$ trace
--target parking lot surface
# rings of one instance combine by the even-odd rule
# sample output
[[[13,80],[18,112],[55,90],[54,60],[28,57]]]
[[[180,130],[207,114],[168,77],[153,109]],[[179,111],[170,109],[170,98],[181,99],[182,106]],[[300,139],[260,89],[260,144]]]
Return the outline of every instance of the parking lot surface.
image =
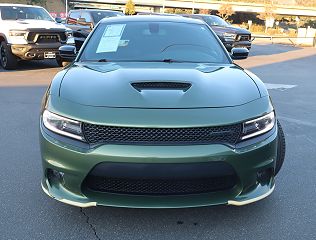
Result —
[[[316,239],[316,120],[316,48],[298,48],[280,45],[254,44],[250,58],[237,63],[257,74],[267,85],[285,132],[287,143],[287,149],[285,163],[276,180],[276,188],[273,194],[264,200],[242,207],[223,206],[185,209],[131,209],[104,207],[82,209],[66,205],[51,199],[42,192],[40,182],[42,172],[38,138],[39,109],[42,96],[54,74],[60,70],[54,62],[25,62],[15,71],[0,70],[0,195],[0,239],[172,239],[305,239]]]

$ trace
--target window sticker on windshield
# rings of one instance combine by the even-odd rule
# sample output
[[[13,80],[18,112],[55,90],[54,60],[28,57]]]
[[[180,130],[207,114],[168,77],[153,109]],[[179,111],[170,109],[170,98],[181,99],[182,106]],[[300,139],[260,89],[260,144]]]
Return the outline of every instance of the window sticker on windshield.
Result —
[[[124,29],[126,25],[127,24],[112,24],[114,25],[109,25],[107,26],[103,35],[103,37],[115,37],[122,36]]]
[[[109,52],[116,52],[118,47],[120,46],[120,43],[123,32],[126,25],[127,24],[114,24],[112,25],[108,25],[105,30],[100,40],[96,53]]]
[[[129,44],[129,40],[120,40],[119,45],[119,47],[125,47]]]

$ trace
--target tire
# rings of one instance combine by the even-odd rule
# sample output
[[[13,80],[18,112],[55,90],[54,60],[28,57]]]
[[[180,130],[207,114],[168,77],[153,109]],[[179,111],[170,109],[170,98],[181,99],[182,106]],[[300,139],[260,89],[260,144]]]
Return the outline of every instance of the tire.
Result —
[[[5,41],[2,41],[0,47],[0,62],[3,68],[7,70],[13,70],[17,68],[18,61],[16,57],[12,54],[10,47],[7,45]]]
[[[63,58],[57,57],[56,60],[59,67],[65,67],[70,64],[70,62],[66,62],[61,59]]]
[[[283,130],[279,121],[277,121],[278,131],[278,137],[277,154],[275,170],[275,174],[276,176],[279,172],[284,162],[285,156],[286,147],[285,136]]]

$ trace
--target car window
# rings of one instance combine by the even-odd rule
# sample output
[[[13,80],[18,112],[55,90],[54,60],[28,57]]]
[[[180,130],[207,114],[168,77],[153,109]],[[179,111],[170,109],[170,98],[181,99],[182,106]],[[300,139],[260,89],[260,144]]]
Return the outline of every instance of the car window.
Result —
[[[204,19],[200,16],[196,15],[191,15],[188,17],[196,19],[202,20]]]
[[[84,18],[87,24],[88,23],[92,23],[93,21],[91,16],[90,13],[86,12],[82,12],[80,18]]]
[[[207,16],[202,19],[209,25],[212,26],[220,26],[225,27],[229,26],[229,24],[221,18],[216,16]]]
[[[69,16],[67,20],[67,23],[70,24],[77,24],[77,19],[81,18],[80,17],[80,11],[71,11],[69,14]]]
[[[119,16],[124,16],[124,14],[120,12],[103,11],[93,11],[92,14],[93,20],[94,18],[94,23],[96,24],[101,20],[104,18]]]
[[[54,21],[52,17],[49,14],[49,13],[42,8],[36,7],[29,7],[9,6],[4,6],[2,7],[1,8],[1,16],[2,20],[21,20],[30,19],[39,20]]]
[[[167,59],[171,59],[175,61],[198,62],[229,63],[228,57],[210,29],[205,24],[200,24],[165,22],[125,22],[121,23],[109,24],[103,23],[98,26],[89,40],[80,58],[80,61],[97,61],[103,59],[110,61],[162,61]]]

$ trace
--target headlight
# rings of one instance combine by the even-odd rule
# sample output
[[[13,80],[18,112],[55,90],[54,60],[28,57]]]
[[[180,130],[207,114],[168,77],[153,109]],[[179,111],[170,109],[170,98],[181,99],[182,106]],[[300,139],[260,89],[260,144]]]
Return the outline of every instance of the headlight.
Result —
[[[235,40],[237,35],[233,33],[224,33],[223,36],[226,42],[227,41],[234,41]]]
[[[9,36],[14,37],[25,38],[26,34],[27,34],[27,32],[22,30],[10,30],[9,32]]]
[[[42,117],[43,123],[46,128],[58,134],[73,138],[80,140],[84,140],[81,128],[81,122],[66,118],[53,113],[47,110],[44,110]]]
[[[268,114],[259,118],[245,122],[244,124],[243,122],[243,130],[241,140],[243,140],[251,138],[265,133],[269,131],[274,127],[275,123],[275,116],[274,111],[273,111]]]

